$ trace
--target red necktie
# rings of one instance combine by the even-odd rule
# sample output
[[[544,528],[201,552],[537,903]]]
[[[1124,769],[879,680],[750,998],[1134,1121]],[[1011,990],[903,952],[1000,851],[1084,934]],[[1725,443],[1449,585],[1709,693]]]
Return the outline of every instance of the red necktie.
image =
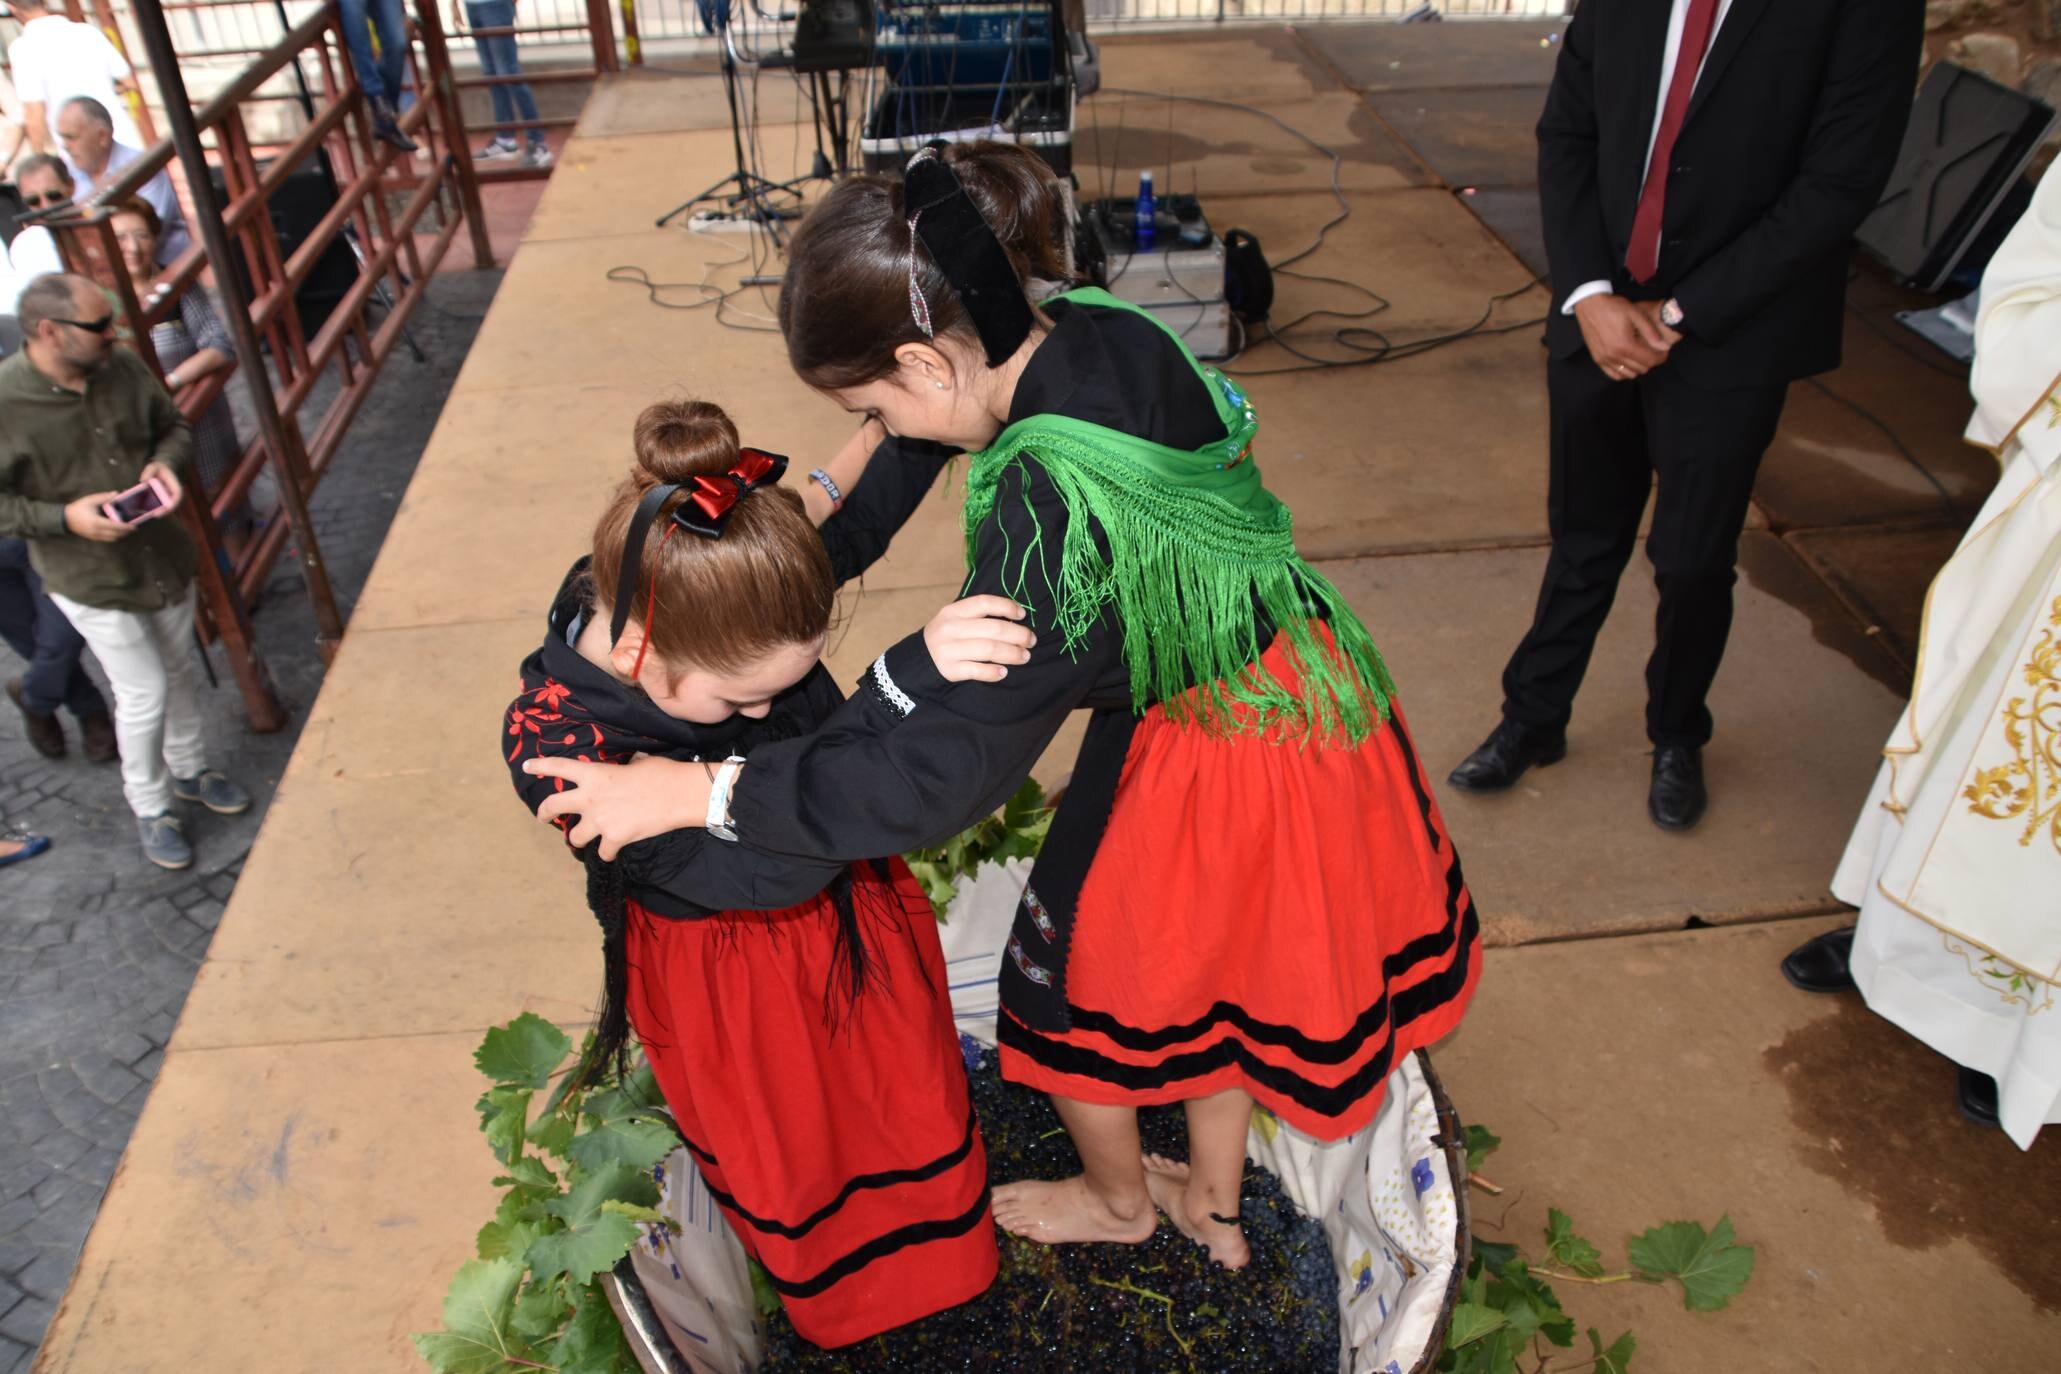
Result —
[[[1666,188],[1672,155],[1714,27],[1719,0],[1690,0],[1674,65],[1632,229],[1625,264],[1634,282],[1645,283],[1657,273]]]

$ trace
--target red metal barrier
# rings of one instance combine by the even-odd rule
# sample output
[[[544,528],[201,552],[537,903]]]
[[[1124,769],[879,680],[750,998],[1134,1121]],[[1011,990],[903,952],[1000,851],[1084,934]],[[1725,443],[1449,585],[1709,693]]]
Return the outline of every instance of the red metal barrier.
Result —
[[[493,266],[465,127],[434,0],[417,0],[418,52],[410,47],[420,99],[400,123],[426,149],[427,169],[372,138],[369,111],[344,46],[337,10],[329,6],[309,16],[204,105],[184,116],[168,104],[173,140],[158,142],[85,205],[45,214],[70,269],[99,280],[121,304],[130,344],[157,368],[149,327],[178,314],[178,298],[211,267],[258,420],[227,479],[181,509],[201,549],[202,628],[223,642],[255,730],[277,729],[285,721],[256,645],[249,612],[275,564],[291,544],[316,618],[319,649],[332,656],[343,629],[307,504],[442,258],[461,229],[469,230],[476,264]],[[132,194],[173,161],[175,141],[193,150],[183,162],[200,240],[159,275],[160,295],[131,280],[114,240],[107,207]],[[246,131],[242,108],[273,75],[305,59],[320,79],[309,123],[265,164]],[[337,192],[333,207],[290,254],[283,249],[268,203],[296,169],[320,156],[332,170]],[[356,279],[311,338],[303,328],[294,297],[329,248],[346,234],[360,266]],[[281,508],[245,546],[226,548],[217,521],[239,507],[262,471],[270,470]],[[206,413],[231,374],[224,371],[199,381],[176,398],[190,419]],[[218,211],[205,164],[197,167],[202,134],[214,139],[209,158],[222,170],[228,201]],[[397,211],[386,200],[399,164],[408,163],[411,192]],[[316,414],[307,409],[320,380],[333,371],[338,386]],[[209,261],[208,242],[238,261],[239,273]],[[386,308],[376,323],[367,312],[378,293]],[[154,36],[170,48],[160,14]],[[148,42],[153,16],[138,13]],[[162,84],[184,96],[176,78]]]

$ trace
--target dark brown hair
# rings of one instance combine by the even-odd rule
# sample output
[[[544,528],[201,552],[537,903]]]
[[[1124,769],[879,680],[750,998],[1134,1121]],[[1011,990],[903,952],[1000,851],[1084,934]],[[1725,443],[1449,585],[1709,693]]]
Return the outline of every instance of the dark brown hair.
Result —
[[[109,206],[107,212],[110,220],[117,215],[132,215],[142,219],[149,229],[154,240],[162,237],[163,229],[161,217],[154,206],[140,196],[128,196]]]
[[[794,371],[806,383],[821,390],[840,390],[878,380],[896,370],[895,350],[904,344],[928,341],[912,317],[908,290],[912,241],[899,178],[875,175],[850,178],[834,186],[803,222],[791,242],[777,314]],[[1068,279],[1073,273],[1062,246],[1067,238],[1066,198],[1051,169],[1034,154],[1011,144],[979,142],[949,145],[938,155],[954,172],[1007,253],[1020,281]],[[914,244],[917,282],[926,299],[936,335],[961,340],[980,353],[980,339],[958,296],[918,239]]]
[[[688,497],[686,490],[667,500],[644,543],[638,578],[639,600],[628,613],[644,627],[652,653],[671,674],[690,666],[716,672],[736,672],[770,653],[820,638],[829,628],[836,589],[828,557],[798,495],[783,487],[764,487],[741,495],[719,539],[671,527],[665,518]],[[673,401],[650,405],[638,417],[633,434],[637,465],[600,518],[594,535],[592,575],[597,606],[610,613],[619,582],[625,540],[638,503],[653,486],[726,473],[740,458],[737,427],[719,407],[705,401]]]

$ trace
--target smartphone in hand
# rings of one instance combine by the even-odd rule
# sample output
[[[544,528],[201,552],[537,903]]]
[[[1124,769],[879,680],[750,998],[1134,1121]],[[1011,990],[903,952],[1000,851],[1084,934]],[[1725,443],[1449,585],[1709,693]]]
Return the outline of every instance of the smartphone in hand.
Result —
[[[159,478],[151,477],[103,504],[102,511],[109,519],[127,526],[133,526],[165,514],[172,506],[171,492]]]

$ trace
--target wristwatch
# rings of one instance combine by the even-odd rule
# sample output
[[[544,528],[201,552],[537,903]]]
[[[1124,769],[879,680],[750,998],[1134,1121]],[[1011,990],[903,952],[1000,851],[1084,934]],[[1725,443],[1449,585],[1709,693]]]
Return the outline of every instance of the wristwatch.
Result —
[[[1678,299],[1670,297],[1662,305],[1659,312],[1659,318],[1661,323],[1671,329],[1680,329],[1686,317]]]

